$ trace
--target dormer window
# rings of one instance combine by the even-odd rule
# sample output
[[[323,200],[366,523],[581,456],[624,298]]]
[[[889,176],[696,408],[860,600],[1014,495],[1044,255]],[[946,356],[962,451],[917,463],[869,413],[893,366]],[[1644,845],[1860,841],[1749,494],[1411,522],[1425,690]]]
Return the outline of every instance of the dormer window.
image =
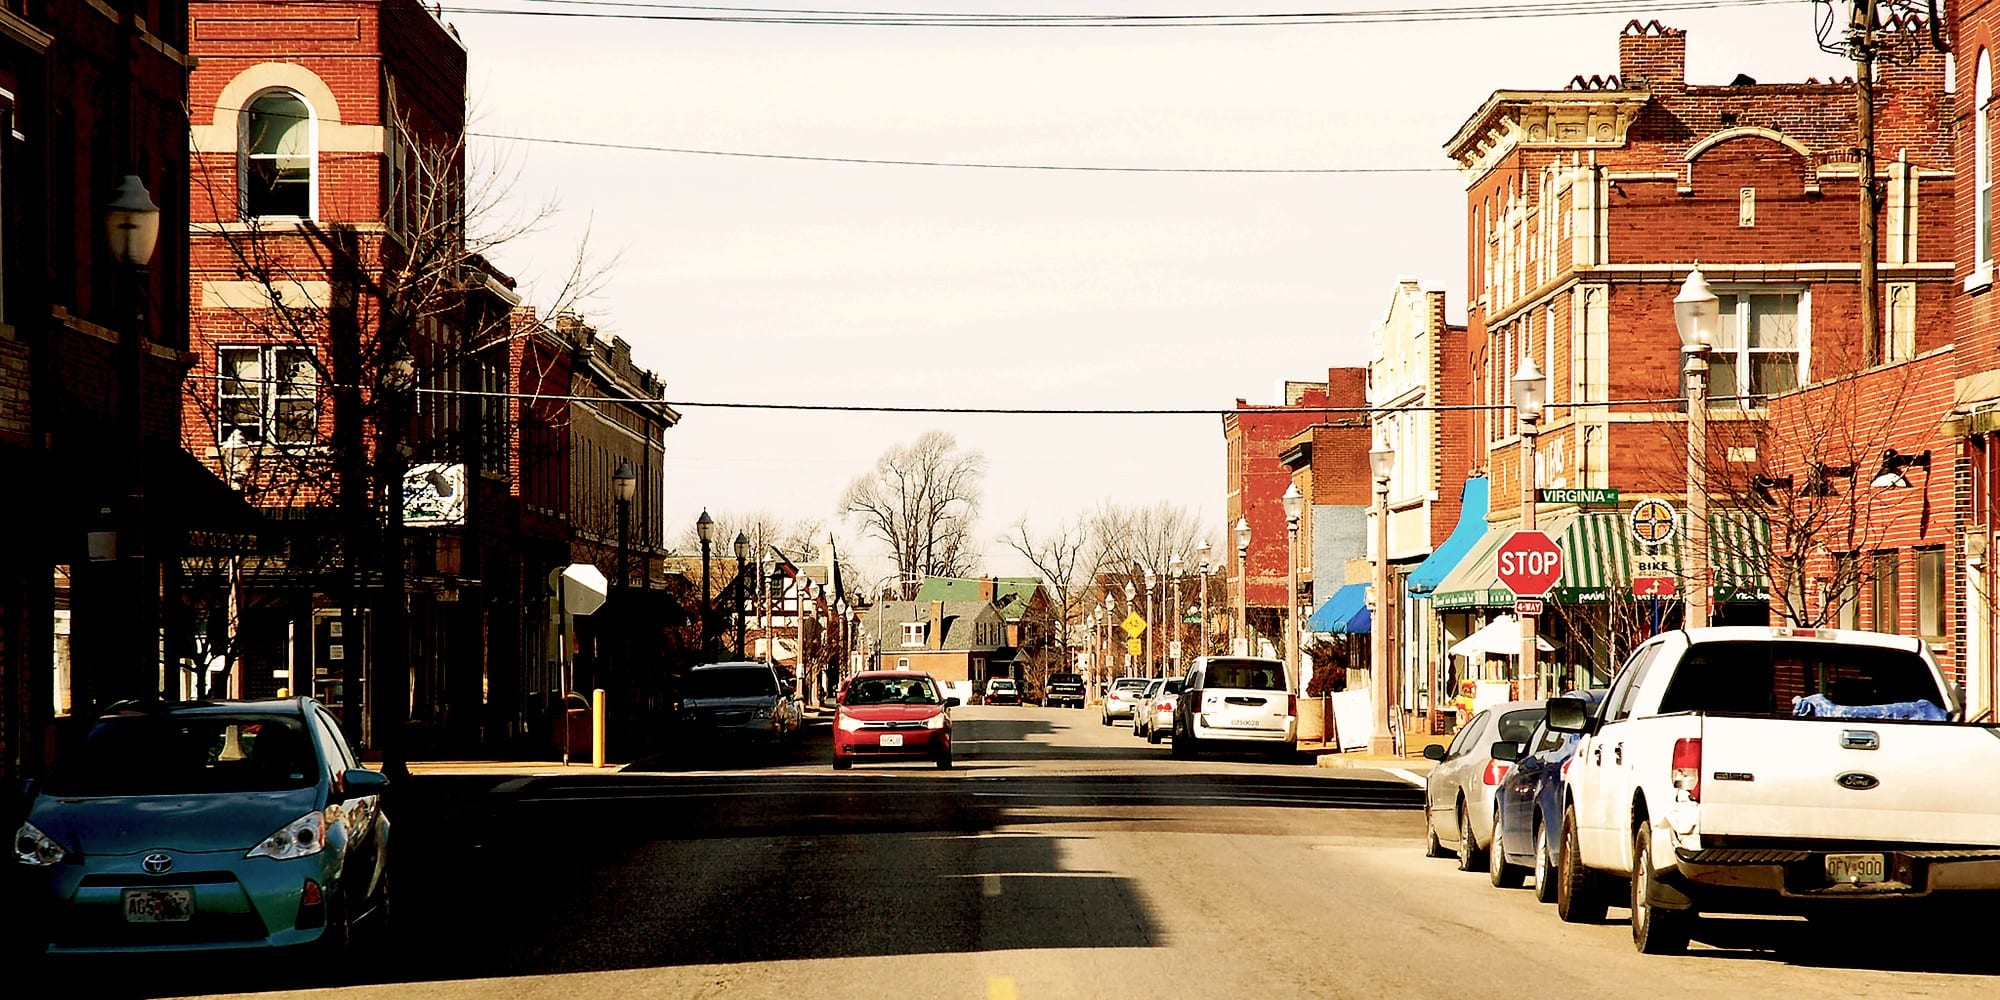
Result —
[[[924,645],[924,635],[925,625],[921,622],[909,622],[903,624],[903,646],[908,647],[920,647]]]
[[[242,146],[242,202],[245,218],[286,217],[308,219],[315,216],[316,192],[316,147],[312,111],[297,94],[286,89],[261,93],[246,109]]]

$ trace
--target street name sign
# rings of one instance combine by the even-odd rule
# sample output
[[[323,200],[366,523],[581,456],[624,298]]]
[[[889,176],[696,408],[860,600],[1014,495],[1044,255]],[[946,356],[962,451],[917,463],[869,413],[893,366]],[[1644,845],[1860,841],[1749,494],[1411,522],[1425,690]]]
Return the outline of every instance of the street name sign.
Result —
[[[1543,488],[1538,490],[1538,502],[1548,504],[1567,504],[1617,506],[1620,501],[1620,489],[1615,487],[1605,488]]]
[[[1538,529],[1515,530],[1501,545],[1497,556],[1499,580],[1519,597],[1543,597],[1561,576],[1562,550],[1549,535]]]

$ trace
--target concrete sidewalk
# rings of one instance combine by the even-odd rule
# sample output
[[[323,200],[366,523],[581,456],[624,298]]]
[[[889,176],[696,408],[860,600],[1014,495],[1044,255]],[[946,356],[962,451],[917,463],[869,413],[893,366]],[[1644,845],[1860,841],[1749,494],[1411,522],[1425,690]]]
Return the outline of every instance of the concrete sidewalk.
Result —
[[[629,762],[614,761],[601,768],[592,767],[587,758],[565,766],[561,761],[509,761],[487,760],[431,761],[409,762],[408,768],[412,776],[445,775],[537,776],[581,776],[618,774]],[[365,764],[373,770],[382,770],[382,764],[377,761]]]
[[[1321,754],[1315,764],[1322,768],[1349,769],[1371,769],[1387,772],[1411,784],[1421,786],[1425,784],[1428,775],[1436,763],[1421,756],[1397,756],[1357,752]]]

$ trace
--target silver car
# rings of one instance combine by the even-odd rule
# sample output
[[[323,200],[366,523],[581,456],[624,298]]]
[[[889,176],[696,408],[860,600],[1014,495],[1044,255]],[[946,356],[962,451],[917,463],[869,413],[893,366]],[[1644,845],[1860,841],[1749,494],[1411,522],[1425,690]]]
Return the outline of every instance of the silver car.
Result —
[[[1174,707],[1183,684],[1182,677],[1171,677],[1156,680],[1145,689],[1135,708],[1133,716],[1134,736],[1146,738],[1151,744],[1157,744],[1172,732]]]
[[[1514,701],[1497,704],[1473,715],[1447,747],[1426,746],[1425,756],[1437,762],[1427,779],[1426,814],[1426,855],[1440,858],[1455,850],[1460,871],[1484,871],[1494,825],[1494,805],[1498,787],[1512,764],[1492,757],[1495,742],[1525,744],[1546,713],[1544,701]]]
[[[770,664],[756,661],[737,661],[697,665],[688,670],[681,696],[674,707],[675,735],[690,749],[730,742],[777,743],[800,735],[803,708]]]
[[[1101,723],[1109,727],[1113,719],[1131,719],[1139,696],[1150,683],[1149,678],[1137,677],[1122,677],[1114,680],[1102,704]]]

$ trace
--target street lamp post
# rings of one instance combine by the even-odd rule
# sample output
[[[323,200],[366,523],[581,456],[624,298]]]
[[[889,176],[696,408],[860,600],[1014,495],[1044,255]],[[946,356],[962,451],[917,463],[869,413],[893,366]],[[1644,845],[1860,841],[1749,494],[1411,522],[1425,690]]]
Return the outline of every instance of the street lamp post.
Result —
[[[1205,539],[1197,549],[1199,560],[1198,566],[1200,581],[1200,588],[1198,602],[1201,624],[1199,628],[1195,656],[1199,657],[1208,655],[1209,644],[1208,639],[1209,622],[1207,608],[1211,545]]]
[[[1287,581],[1282,621],[1285,632],[1285,654],[1286,667],[1296,694],[1304,695],[1304,685],[1300,676],[1298,637],[1298,624],[1296,620],[1298,573],[1297,545],[1304,500],[1295,481],[1288,486],[1282,500],[1287,527]]]
[[[1676,327],[1682,346],[1688,413],[1686,501],[1688,523],[1689,581],[1684,606],[1683,627],[1707,626],[1710,622],[1710,597],[1707,499],[1705,478],[1706,454],[1706,384],[1709,372],[1708,356],[1719,328],[1719,303],[1697,262],[1674,301]]]
[[[1145,588],[1144,598],[1148,627],[1145,633],[1145,672],[1147,677],[1157,677],[1156,636],[1159,630],[1160,620],[1158,609],[1160,597],[1159,576],[1148,567],[1144,578]]]
[[[701,591],[699,605],[700,626],[699,630],[701,655],[704,660],[711,659],[710,632],[711,623],[710,590],[710,568],[711,548],[714,521],[704,508],[697,521],[696,525],[701,555]]]
[[[1547,378],[1530,357],[1523,359],[1511,381],[1513,387],[1522,444],[1520,477],[1521,481],[1522,530],[1536,529],[1537,506],[1536,439],[1538,425],[1547,390]],[[1518,612],[1521,628],[1520,683],[1528,687],[1514,686],[1514,693],[1518,698],[1526,691],[1540,692],[1538,658],[1537,616]]]
[[[1370,467],[1376,483],[1376,557],[1374,577],[1375,600],[1371,628],[1372,665],[1371,686],[1375,703],[1375,731],[1370,752],[1397,755],[1402,754],[1400,714],[1395,703],[1400,687],[1391,669],[1392,645],[1390,637],[1393,604],[1390,593],[1388,496],[1396,454],[1384,441],[1369,452]]]
[[[733,607],[736,620],[736,651],[739,659],[748,659],[745,647],[745,633],[748,615],[746,596],[744,591],[745,569],[749,557],[750,544],[745,534],[739,532],[733,543],[733,550],[736,560],[736,574],[733,583],[734,594]]]
[[[1171,627],[1168,637],[1166,653],[1167,666],[1161,676],[1174,676],[1179,670],[1179,648],[1182,630],[1181,592],[1180,587],[1182,556],[1176,551],[1169,557],[1169,574],[1170,588],[1168,593],[1166,615]]]
[[[1132,612],[1137,593],[1136,585],[1129,579],[1124,588],[1128,614]],[[1128,643],[1128,650],[1126,656],[1126,675],[1134,674],[1133,665],[1133,654]]]
[[[124,502],[120,506],[115,549],[120,604],[125,605],[125,628],[117,631],[127,643],[108,646],[112,652],[91,666],[92,710],[115,698],[156,690],[158,670],[157,588],[149,577],[149,561],[144,533],[145,510],[143,369],[147,336],[145,273],[155,253],[161,214],[138,175],[125,175],[105,211],[106,240],[114,259],[129,270],[130,311],[120,324],[118,378],[118,415],[121,434]],[[129,684],[117,679],[147,666],[151,675],[143,679],[131,674]]]
[[[1237,562],[1238,582],[1235,619],[1236,639],[1242,642],[1242,655],[1251,655],[1247,614],[1247,604],[1248,576],[1247,553],[1251,538],[1251,527],[1246,518],[1239,518],[1234,530],[1238,558]]]
[[[610,687],[611,670],[622,665],[622,655],[629,646],[629,549],[629,509],[636,492],[637,477],[629,462],[622,458],[612,477],[618,516],[618,571],[616,587],[620,595],[619,605],[615,610],[615,631],[612,645],[617,654],[607,666],[604,677],[599,679],[603,686]]]

